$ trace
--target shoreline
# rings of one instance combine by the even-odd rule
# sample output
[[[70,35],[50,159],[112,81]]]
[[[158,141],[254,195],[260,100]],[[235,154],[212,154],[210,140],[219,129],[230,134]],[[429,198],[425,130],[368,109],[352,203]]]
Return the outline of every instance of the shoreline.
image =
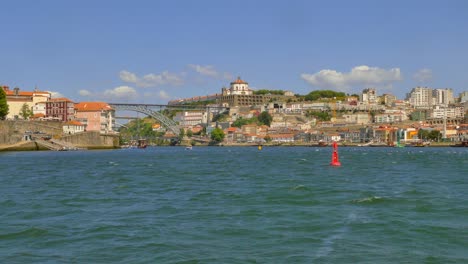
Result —
[[[216,145],[208,145],[202,144],[193,146],[198,147],[257,147],[260,145],[264,147],[306,147],[327,148],[332,146],[330,144],[323,146],[316,144],[304,143],[300,143],[264,144],[240,143],[223,143]],[[0,152],[17,151],[53,151],[46,148],[39,146],[33,142],[20,142],[13,144],[0,144]],[[455,144],[457,143],[449,142],[434,142],[429,145],[425,146],[405,146],[405,148],[427,148],[450,147],[460,147]],[[358,146],[362,143],[338,143],[338,147],[353,147],[382,148],[395,148],[392,146]],[[122,149],[121,145],[117,147],[101,146],[90,146],[85,149],[89,150]],[[185,147],[184,145],[176,146],[177,147]],[[156,145],[152,147],[162,147],[157,145]]]

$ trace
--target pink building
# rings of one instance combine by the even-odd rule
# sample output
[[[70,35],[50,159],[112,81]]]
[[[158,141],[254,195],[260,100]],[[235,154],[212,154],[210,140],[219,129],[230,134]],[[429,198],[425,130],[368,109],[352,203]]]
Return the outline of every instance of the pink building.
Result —
[[[115,110],[108,105],[107,103],[103,102],[81,102],[75,105],[75,118],[86,126],[86,131],[99,131],[102,133],[106,133],[113,132],[113,128],[115,123]]]

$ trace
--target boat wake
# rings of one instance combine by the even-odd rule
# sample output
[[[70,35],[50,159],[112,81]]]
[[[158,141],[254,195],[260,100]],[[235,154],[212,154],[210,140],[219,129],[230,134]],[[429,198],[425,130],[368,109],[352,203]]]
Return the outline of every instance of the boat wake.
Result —
[[[377,203],[385,201],[385,199],[381,197],[377,196],[369,196],[371,197],[360,198],[362,199],[357,199],[350,201],[353,203],[363,203],[370,204]]]

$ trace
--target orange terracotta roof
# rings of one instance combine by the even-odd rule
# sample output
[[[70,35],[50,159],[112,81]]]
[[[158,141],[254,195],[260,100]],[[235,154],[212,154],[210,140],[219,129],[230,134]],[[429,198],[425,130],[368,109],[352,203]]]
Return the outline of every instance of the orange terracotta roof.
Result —
[[[53,98],[48,101],[49,102],[72,102],[70,99],[62,97],[63,98]]]
[[[31,91],[20,91],[22,90],[18,91],[18,95],[21,96],[30,96],[43,94],[47,95],[51,95],[50,94],[49,92],[37,91],[29,92]],[[7,90],[4,89],[6,95],[15,95],[15,90],[11,90],[7,89]]]
[[[46,116],[42,113],[37,113],[33,115],[33,118],[37,118],[44,117]]]
[[[21,91],[19,91],[18,94],[20,96],[33,96],[33,92]],[[5,95],[13,96],[15,95],[15,91],[11,90],[9,90],[5,92],[7,94]]]
[[[237,131],[237,128],[235,127],[231,127],[227,128],[228,133],[229,132],[233,132]]]
[[[81,102],[77,104],[75,104],[75,109],[78,111],[94,111],[109,110],[113,110],[107,103],[103,102]]]
[[[230,83],[232,84],[248,84],[248,83],[240,79],[240,77],[238,77],[238,79],[233,82]]]
[[[74,120],[70,121],[69,121],[64,124],[67,125],[72,125],[79,126],[83,126],[83,124],[81,122]]]
[[[292,134],[270,134],[268,135],[272,138],[279,138],[290,137],[294,137],[294,135]]]

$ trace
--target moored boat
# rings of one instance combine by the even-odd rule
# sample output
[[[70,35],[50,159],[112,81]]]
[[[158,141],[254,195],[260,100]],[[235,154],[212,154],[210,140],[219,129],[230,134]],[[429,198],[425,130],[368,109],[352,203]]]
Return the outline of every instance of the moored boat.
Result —
[[[451,145],[453,147],[468,147],[468,140],[464,140],[457,144]]]
[[[408,146],[407,144],[406,146],[415,147],[426,147],[430,145],[430,142],[426,141],[420,141],[422,140],[418,141],[410,142]]]
[[[147,147],[147,143],[146,139],[139,139],[138,142],[137,147],[141,149],[143,149]]]

